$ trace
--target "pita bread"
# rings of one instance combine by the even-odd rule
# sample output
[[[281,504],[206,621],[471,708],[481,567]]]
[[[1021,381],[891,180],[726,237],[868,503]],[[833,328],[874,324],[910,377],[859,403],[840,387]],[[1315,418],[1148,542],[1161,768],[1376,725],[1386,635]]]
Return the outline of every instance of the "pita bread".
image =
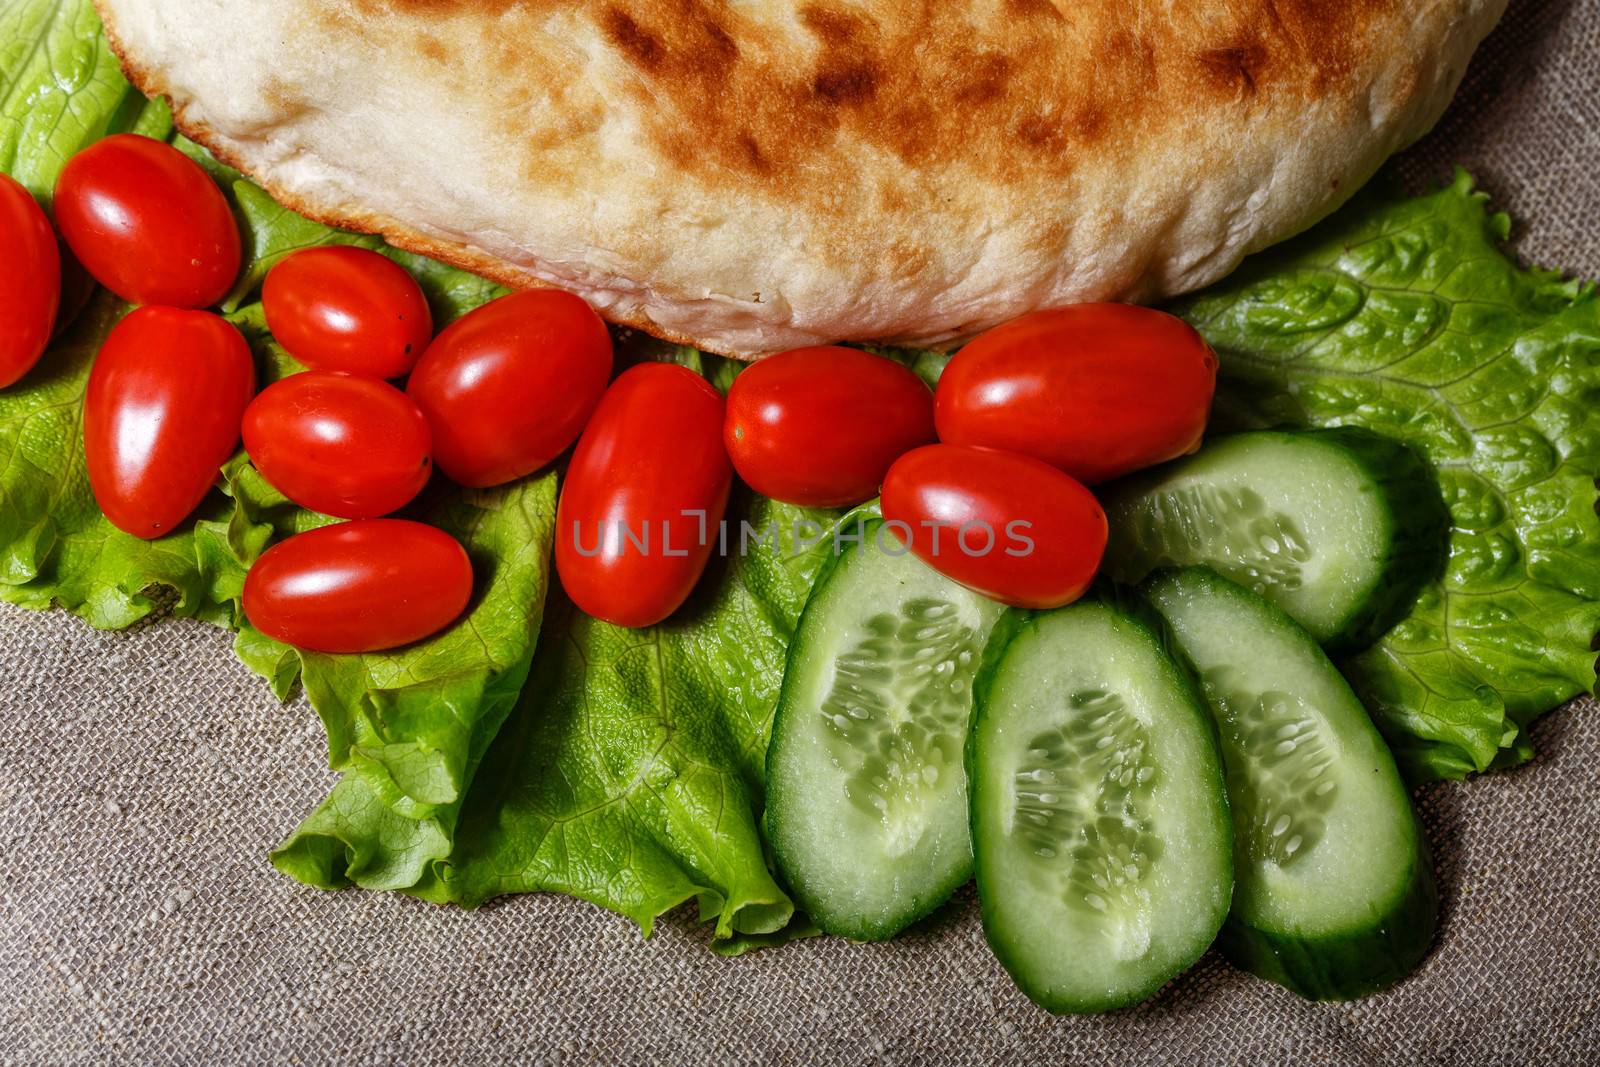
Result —
[[[580,293],[611,319],[713,351],[748,356],[816,342],[867,340],[937,345],[1041,307],[1088,299],[1159,300],[1222,277],[1245,255],[1314,223],[1436,120],[1505,0],[870,0],[851,3],[774,0],[97,0],[113,42],[136,85],[171,98],[181,128],[297,210],[453,262],[511,285],[555,285]]]

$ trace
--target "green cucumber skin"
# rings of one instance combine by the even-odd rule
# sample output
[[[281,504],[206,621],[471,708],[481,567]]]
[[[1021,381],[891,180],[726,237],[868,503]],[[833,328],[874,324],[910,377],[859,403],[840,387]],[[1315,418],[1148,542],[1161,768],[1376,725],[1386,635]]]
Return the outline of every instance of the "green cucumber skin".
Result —
[[[1179,686],[1183,689],[1214,755],[1214,785],[1219,804],[1219,864],[1230,879],[1210,925],[1219,931],[1225,926],[1232,890],[1234,833],[1223,774],[1220,732],[1213,718],[1206,711],[1203,696],[1186,660],[1177,654],[1165,621],[1142,600],[1107,582],[1101,582],[1085,599],[1099,598],[1147,631],[1170,661]],[[1203,944],[1177,968],[1145,986],[1120,996],[1094,1000],[1057,1001],[1033,984],[1032,977],[1012,953],[1008,937],[1004,937],[992,897],[984,893],[981,878],[978,887],[980,913],[988,946],[1020,990],[1035,1004],[1054,1015],[1098,1014],[1132,1007],[1145,1002],[1198,961],[1210,945]],[[979,805],[976,743],[980,723],[986,719],[989,694],[1011,642],[1043,612],[1009,608],[992,629],[974,683],[974,713],[964,753],[968,781],[969,821],[976,841]]]
[[[1360,610],[1347,619],[1338,634],[1323,644],[1330,656],[1353,654],[1370,646],[1408,615],[1424,588],[1442,575],[1447,559],[1451,516],[1436,479],[1421,456],[1405,445],[1363,429],[1348,427],[1308,432],[1336,442],[1356,458],[1375,480],[1394,523],[1390,553],[1380,566],[1385,577]]]
[[[969,851],[967,862],[926,892],[909,894],[904,907],[886,922],[873,923],[849,911],[835,911],[827,901],[786,876],[784,871],[794,869],[780,836],[771,831],[776,806],[769,797],[763,817],[766,836],[779,880],[805,914],[810,917],[823,932],[858,942],[889,940],[934,912],[973,877],[973,862]],[[819,595],[849,553],[832,553],[818,573],[787,650],[784,677],[790,677],[803,651],[799,639],[813,610],[818,610]],[[774,764],[782,758],[783,718],[795,712],[784,688],[776,707],[766,761],[766,779],[772,781]],[[852,511],[845,521],[858,517],[870,523],[879,516],[875,502]]]
[[[1317,1001],[1345,1001],[1376,993],[1391,986],[1411,974],[1430,951],[1437,927],[1438,897],[1432,859],[1419,821],[1415,829],[1420,846],[1405,889],[1377,929],[1355,934],[1307,938],[1251,927],[1231,915],[1218,938],[1218,946],[1230,961],[1246,971],[1283,986],[1302,997]]]
[[[1431,852],[1423,828],[1412,807],[1409,815],[1416,845],[1403,889],[1372,910],[1383,918],[1376,928],[1311,937],[1251,925],[1231,913],[1218,939],[1218,946],[1237,967],[1287,988],[1308,1000],[1345,1001],[1383,990],[1411,974],[1430,951],[1438,923],[1438,893]],[[1313,654],[1323,654],[1317,642],[1277,606],[1202,566],[1155,572],[1146,582],[1146,587],[1170,577],[1228,589],[1228,593],[1255,601],[1289,625]],[[1184,657],[1176,640],[1171,645],[1174,655]]]
[[[934,883],[931,891],[909,895],[904,907],[889,922],[872,923],[853,913],[835,912],[826,901],[800,888],[781,875],[785,865],[786,854],[774,843],[772,849],[781,882],[799,907],[824,933],[860,943],[890,940],[930,915],[949,900],[956,891],[973,878],[973,863],[971,859],[945,879]]]
[[[1408,614],[1423,589],[1442,574],[1447,559],[1450,516],[1435,477],[1422,459],[1408,447],[1364,429],[1347,427],[1311,430],[1264,430],[1217,436],[1207,446],[1242,437],[1324,441],[1351,456],[1377,488],[1385,514],[1391,517],[1389,551],[1378,564],[1379,578],[1321,645],[1332,656],[1349,655],[1367,648]],[[1205,460],[1203,451],[1122,482],[1113,489],[1107,502],[1143,494],[1176,466]],[[1147,576],[1142,574],[1118,574],[1117,578],[1139,583]]]
[[[893,920],[879,924],[863,921],[859,915],[833,912],[824,901],[797,888],[786,879],[779,879],[804,914],[811,918],[822,932],[858,943],[866,943],[890,940],[930,915],[949,900],[956,891],[972,879],[973,865],[970,858],[966,865],[944,880],[936,883],[930,892],[910,895],[905,906]],[[774,858],[781,873],[783,867],[783,858],[774,846]]]

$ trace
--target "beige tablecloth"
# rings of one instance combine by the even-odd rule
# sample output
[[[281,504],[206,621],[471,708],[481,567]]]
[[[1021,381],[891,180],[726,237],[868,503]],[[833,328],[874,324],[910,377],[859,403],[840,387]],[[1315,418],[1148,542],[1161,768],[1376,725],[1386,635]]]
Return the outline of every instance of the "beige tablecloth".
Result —
[[[1210,957],[1151,1004],[1106,1018],[1051,1019],[1017,993],[985,947],[970,893],[897,942],[867,947],[821,938],[733,961],[713,957],[689,915],[673,916],[648,943],[623,919],[557,895],[507,899],[474,914],[389,895],[314,892],[275,873],[265,854],[330,787],[317,719],[302,701],[281,707],[232,655],[223,633],[199,624],[165,622],[99,635],[63,613],[32,615],[0,605],[0,1057],[5,1062],[567,1062],[1228,1063],[1600,1063],[1600,844],[1600,717],[1592,700],[1550,715],[1535,730],[1538,760],[1518,771],[1427,789],[1419,800],[1443,881],[1445,916],[1439,946],[1417,975],[1391,992],[1350,1005],[1312,1005]],[[1398,164],[1411,183],[1440,179],[1459,160],[1518,218],[1518,250],[1527,258],[1600,277],[1600,0],[1519,2],[1476,60],[1456,105],[1437,132]]]

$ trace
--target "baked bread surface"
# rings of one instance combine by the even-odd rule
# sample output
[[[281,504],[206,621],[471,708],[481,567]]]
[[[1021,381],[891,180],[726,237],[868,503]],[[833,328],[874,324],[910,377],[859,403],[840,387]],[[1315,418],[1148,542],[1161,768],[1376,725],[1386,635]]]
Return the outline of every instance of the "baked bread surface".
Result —
[[[516,286],[555,285],[580,293],[609,319],[716,352],[749,357],[804,344],[849,340],[941,345],[1040,307],[1091,299],[1153,301],[1210,284],[1247,254],[1303,229],[1337,206],[1391,154],[1428,130],[1444,108],[1473,50],[1502,12],[1506,0],[870,0],[854,3],[774,0],[97,0],[115,50],[140,89],[170,98],[180,127],[298,212],[370,233]]]

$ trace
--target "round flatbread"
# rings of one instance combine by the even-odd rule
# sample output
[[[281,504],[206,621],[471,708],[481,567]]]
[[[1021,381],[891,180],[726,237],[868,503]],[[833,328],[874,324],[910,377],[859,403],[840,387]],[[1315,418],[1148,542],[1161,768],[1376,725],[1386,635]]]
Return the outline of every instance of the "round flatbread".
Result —
[[[137,86],[171,98],[180,127],[292,208],[517,285],[556,285],[582,294],[610,319],[713,351],[750,356],[804,344],[848,340],[938,345],[1041,307],[1092,299],[1154,300],[1203,286],[1227,273],[1241,257],[1314,223],[1435,121],[1506,0],[865,0],[857,3],[732,0],[97,0],[113,43]]]

